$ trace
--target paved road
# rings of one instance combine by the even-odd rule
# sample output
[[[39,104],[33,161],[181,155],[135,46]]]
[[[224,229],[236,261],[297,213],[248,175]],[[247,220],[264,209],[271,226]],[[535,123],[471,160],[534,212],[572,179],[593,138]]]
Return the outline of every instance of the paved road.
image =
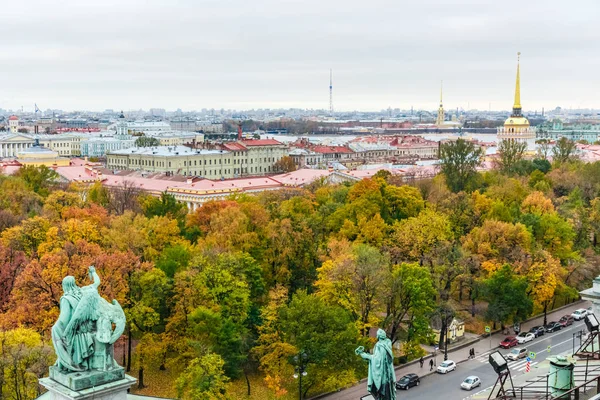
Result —
[[[505,337],[501,334],[494,334],[491,339],[483,339],[473,345],[476,351],[476,358],[463,362],[468,356],[469,347],[454,351],[449,354],[449,359],[458,362],[457,370],[446,375],[434,374],[422,377],[420,386],[412,388],[407,391],[398,391],[397,399],[432,399],[441,398],[451,400],[458,400],[466,398],[494,384],[496,376],[488,361],[488,357],[491,351],[498,350],[497,345]],[[587,331],[584,323],[580,321],[555,333],[546,334],[526,344],[527,349],[536,353],[536,358],[531,363],[532,370],[530,374],[535,374],[535,364],[544,360],[547,356],[556,354],[572,349],[573,343],[573,333],[582,330]],[[325,400],[357,400],[367,394],[365,382],[360,384],[325,397]],[[469,392],[460,389],[460,382],[469,375],[478,375],[482,381],[482,387]],[[397,379],[407,373],[415,373],[420,376],[427,374],[429,370],[428,360],[426,360],[425,366],[421,369],[418,363],[401,368],[396,371]],[[590,305],[586,302],[579,302],[567,308],[548,314],[548,322],[559,319],[563,315],[569,314],[577,308],[586,308]],[[520,360],[512,363],[510,367],[513,374],[524,374],[526,361]],[[522,329],[527,330],[536,325],[542,325],[541,317],[524,324]],[[437,359],[437,364],[443,361],[443,357],[438,354]],[[551,346],[551,353],[547,352],[547,346]],[[507,354],[509,350],[501,350],[502,354]]]
[[[497,348],[479,355],[474,359],[458,364],[456,371],[444,375],[436,374],[423,377],[421,386],[398,393],[400,399],[454,399],[458,400],[466,398],[493,385],[497,377],[492,367],[488,362],[489,353],[499,350]],[[524,347],[536,353],[536,357],[530,363],[532,376],[536,375],[535,366],[549,356],[572,349],[573,344],[573,333],[582,329],[587,331],[584,322],[576,322],[572,325],[554,333],[548,333],[520,347]],[[469,375],[477,375],[482,381],[482,386],[470,392],[460,389],[460,382]],[[526,373],[526,358],[516,361],[509,361],[509,366],[513,379]],[[501,354],[508,354],[510,350],[500,349]],[[551,352],[546,351],[549,345],[551,348]],[[578,338],[575,345],[579,343]]]

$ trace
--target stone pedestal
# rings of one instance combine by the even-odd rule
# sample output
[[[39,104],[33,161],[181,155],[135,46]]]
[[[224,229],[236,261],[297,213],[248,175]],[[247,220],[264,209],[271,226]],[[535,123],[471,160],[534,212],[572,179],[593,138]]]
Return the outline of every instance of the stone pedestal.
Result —
[[[591,301],[592,305],[592,310],[596,317],[600,319],[600,276],[593,279],[593,287],[579,292],[583,300],[587,300]]]
[[[123,374],[123,378],[77,390],[74,390],[49,377],[40,379],[39,383],[49,391],[43,396],[45,400],[127,400],[127,391],[137,380],[130,376]],[[88,377],[81,380],[76,379],[71,381],[72,384],[80,385],[86,379],[91,379]]]

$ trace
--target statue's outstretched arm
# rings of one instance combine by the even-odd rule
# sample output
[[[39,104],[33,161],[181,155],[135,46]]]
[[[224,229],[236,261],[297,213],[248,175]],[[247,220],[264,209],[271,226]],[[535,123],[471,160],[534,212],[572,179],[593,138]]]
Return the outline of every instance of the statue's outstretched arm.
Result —
[[[96,271],[94,266],[90,266],[89,269],[89,273],[90,277],[93,281],[92,287],[93,286],[96,290],[100,285],[100,279]]]

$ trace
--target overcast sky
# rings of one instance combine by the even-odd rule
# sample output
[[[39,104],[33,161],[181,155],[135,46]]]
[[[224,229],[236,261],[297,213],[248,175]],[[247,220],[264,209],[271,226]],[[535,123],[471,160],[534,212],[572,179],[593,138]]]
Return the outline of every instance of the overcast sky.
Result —
[[[525,0],[394,0],[191,0],[187,1],[87,0],[3,0],[0,12],[0,108],[32,110],[35,102],[39,107],[86,110],[157,108],[189,110],[207,108],[230,108],[243,109],[273,107],[329,108],[329,68],[333,68],[334,106],[337,110],[378,110],[386,107],[437,109],[440,79],[444,81],[444,104],[446,108],[510,109],[513,100],[517,50],[521,52],[522,103],[524,111],[555,107],[600,108],[600,0]]]

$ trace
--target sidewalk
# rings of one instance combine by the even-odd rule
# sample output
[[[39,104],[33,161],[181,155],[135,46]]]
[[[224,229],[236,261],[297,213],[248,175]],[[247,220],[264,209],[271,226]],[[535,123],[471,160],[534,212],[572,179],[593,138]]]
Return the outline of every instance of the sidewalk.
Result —
[[[469,349],[474,348],[476,356],[498,347],[498,345],[506,335],[501,332],[492,333],[491,337],[481,337],[478,341],[464,347],[455,350],[449,349],[448,354],[448,359],[460,363],[468,360],[469,354]],[[444,354],[438,350],[434,360],[435,364],[431,372],[429,364],[432,355],[424,357],[425,362],[421,369],[418,359],[409,363],[395,368],[397,379],[409,373],[414,373],[421,377],[435,373],[436,365],[444,361]],[[312,397],[311,400],[321,399],[334,400],[358,399],[363,395],[367,393],[366,388],[366,379],[362,379],[357,385],[337,392]],[[563,315],[571,314],[575,310],[581,308],[586,308],[591,304],[587,301],[579,301],[547,314],[547,322],[556,321]],[[527,331],[534,326],[543,325],[543,315],[541,315],[521,324],[521,331]]]

